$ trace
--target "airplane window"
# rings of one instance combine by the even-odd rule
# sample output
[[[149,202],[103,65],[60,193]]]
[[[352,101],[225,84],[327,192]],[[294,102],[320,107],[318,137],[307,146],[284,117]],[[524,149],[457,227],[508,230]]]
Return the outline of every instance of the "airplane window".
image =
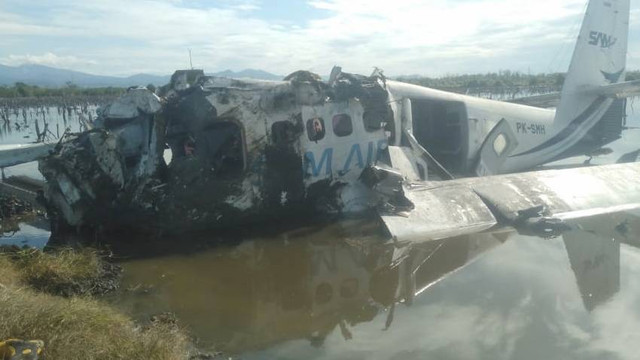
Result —
[[[493,146],[495,153],[499,156],[501,156],[504,152],[507,147],[508,143],[506,138],[504,134],[500,134],[494,141]]]
[[[334,116],[332,121],[333,123],[333,129],[336,136],[343,137],[348,136],[352,134],[353,130],[352,120],[350,116],[346,114],[339,114]]]
[[[307,121],[307,128],[308,136],[310,141],[314,141],[316,142],[324,138],[325,134],[325,127],[324,120],[318,116]]]

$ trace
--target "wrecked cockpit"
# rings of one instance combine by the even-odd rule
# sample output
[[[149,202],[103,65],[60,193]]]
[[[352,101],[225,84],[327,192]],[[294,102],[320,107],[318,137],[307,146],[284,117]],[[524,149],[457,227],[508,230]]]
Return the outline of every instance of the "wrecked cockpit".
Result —
[[[280,82],[270,82],[208,77],[200,70],[177,71],[170,83],[158,90],[158,95],[145,88],[133,88],[115,102],[103,108],[90,131],[72,135],[58,145],[52,155],[40,161],[40,168],[48,183],[46,196],[60,223],[74,227],[131,228],[155,231],[192,230],[237,224],[251,218],[267,220],[285,212],[299,216],[319,210],[337,213],[350,206],[361,209],[371,205],[370,188],[358,180],[364,170],[378,162],[395,130],[394,116],[383,76],[376,74],[370,77],[347,74],[335,68],[328,82],[323,82],[317,75],[304,71],[295,72]]]

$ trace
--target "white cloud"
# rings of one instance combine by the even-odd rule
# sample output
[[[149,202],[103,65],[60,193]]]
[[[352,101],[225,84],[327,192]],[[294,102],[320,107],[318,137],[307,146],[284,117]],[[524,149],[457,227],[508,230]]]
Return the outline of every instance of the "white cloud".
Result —
[[[24,64],[35,64],[55,67],[70,68],[80,65],[94,65],[98,63],[96,61],[83,59],[73,56],[59,56],[50,52],[48,52],[41,55],[33,55],[29,54],[25,55],[10,55],[0,59],[0,62],[5,64],[14,66]]]
[[[383,67],[388,75],[415,73],[434,75],[449,72],[470,72],[474,70],[513,68],[511,64],[524,62],[515,58],[534,49],[556,49],[578,32],[571,26],[583,10],[584,0],[486,0],[470,1],[436,0],[397,0],[391,6],[387,0],[310,0],[312,7],[325,10],[325,17],[294,26],[257,18],[253,10],[269,4],[258,0],[222,0],[218,8],[205,8],[205,1],[165,0],[156,1],[94,0],[77,1],[59,0],[50,2],[51,9],[45,17],[12,14],[0,7],[0,40],[24,36],[35,43],[46,36],[46,41],[40,41],[44,51],[66,56],[78,54],[100,60],[102,73],[121,74],[137,72],[169,73],[186,63],[187,49],[191,48],[197,65],[211,71],[249,67],[285,74],[298,69],[306,69],[326,74],[334,64],[340,64],[347,71],[368,73],[374,66]],[[67,38],[83,38],[82,45],[60,44]],[[532,58],[530,66],[536,69],[540,58]]]

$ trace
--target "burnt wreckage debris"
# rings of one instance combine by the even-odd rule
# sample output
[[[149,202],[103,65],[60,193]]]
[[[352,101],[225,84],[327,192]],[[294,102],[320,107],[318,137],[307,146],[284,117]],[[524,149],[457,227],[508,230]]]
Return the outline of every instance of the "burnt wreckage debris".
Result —
[[[301,143],[307,136],[302,113],[304,107],[323,107],[338,103],[357,102],[362,109],[362,119],[367,129],[393,128],[393,116],[384,79],[381,75],[366,77],[343,73],[336,67],[329,82],[323,82],[317,75],[304,71],[293,73],[281,82],[246,81],[205,76],[202,70],[176,71],[169,84],[157,90],[158,95],[145,88],[131,88],[120,98],[99,110],[98,117],[89,131],[70,135],[59,143],[52,155],[39,161],[39,167],[47,181],[45,195],[58,225],[57,230],[85,228],[96,229],[135,229],[144,231],[177,232],[238,224],[250,218],[269,219],[286,210],[297,215],[319,207],[325,211],[339,211],[341,183],[331,178],[316,181],[310,178]],[[325,130],[319,120],[315,129],[319,134]],[[165,149],[171,149],[171,159],[165,159]],[[349,131],[348,125],[341,131]]]

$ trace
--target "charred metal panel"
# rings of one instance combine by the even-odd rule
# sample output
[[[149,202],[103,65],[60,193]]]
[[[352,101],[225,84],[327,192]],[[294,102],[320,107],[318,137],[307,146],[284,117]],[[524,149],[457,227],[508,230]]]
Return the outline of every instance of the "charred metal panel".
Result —
[[[264,178],[264,206],[268,208],[283,208],[287,206],[298,208],[303,205],[305,197],[302,166],[302,157],[298,149],[298,140],[303,132],[302,119],[300,115],[289,121],[281,121],[273,123],[271,130],[271,144],[266,147],[265,152],[266,168]]]

